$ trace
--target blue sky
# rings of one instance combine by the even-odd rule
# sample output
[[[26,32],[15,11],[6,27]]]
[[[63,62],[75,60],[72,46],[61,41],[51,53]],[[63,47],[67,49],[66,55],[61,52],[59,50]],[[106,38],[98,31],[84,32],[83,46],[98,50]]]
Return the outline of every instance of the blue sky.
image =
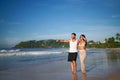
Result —
[[[81,33],[82,33],[86,35],[88,39],[89,40],[102,41],[105,39],[104,38],[113,36],[118,32],[120,32],[120,0],[0,0],[0,47],[10,47],[21,41],[32,40],[51,39],[70,39],[70,34],[73,32],[77,33],[78,38]]]

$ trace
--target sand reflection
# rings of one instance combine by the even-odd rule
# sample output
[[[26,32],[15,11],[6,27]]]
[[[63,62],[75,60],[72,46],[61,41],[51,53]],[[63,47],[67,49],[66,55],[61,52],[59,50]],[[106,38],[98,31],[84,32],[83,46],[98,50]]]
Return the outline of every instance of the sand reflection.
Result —
[[[81,80],[79,79],[78,78],[77,73],[72,73],[72,80]],[[87,74],[85,73],[81,73],[81,79],[83,80],[87,80]]]
[[[77,73],[72,72],[72,80],[78,80]]]
[[[87,74],[85,73],[81,73],[82,80],[87,80]]]

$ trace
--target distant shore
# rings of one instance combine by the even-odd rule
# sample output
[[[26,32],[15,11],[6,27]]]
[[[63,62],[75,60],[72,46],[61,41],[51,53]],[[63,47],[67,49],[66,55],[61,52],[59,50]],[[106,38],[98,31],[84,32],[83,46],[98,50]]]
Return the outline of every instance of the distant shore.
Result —
[[[120,48],[87,48],[90,49],[103,49],[114,50],[120,50]]]
[[[120,48],[107,48],[105,49],[114,50],[120,50]]]

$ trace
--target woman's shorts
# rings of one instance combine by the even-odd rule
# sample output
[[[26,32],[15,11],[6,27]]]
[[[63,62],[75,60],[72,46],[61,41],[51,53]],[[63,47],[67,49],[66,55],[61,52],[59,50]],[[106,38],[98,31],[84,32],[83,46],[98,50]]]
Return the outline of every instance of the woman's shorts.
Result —
[[[75,61],[77,60],[77,57],[78,53],[76,52],[69,52],[68,55],[68,62]]]

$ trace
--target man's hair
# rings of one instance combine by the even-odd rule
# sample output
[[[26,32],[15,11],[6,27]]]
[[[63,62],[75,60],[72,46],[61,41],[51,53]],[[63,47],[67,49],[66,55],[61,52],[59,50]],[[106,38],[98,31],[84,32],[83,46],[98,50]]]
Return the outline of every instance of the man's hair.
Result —
[[[76,33],[72,33],[72,35],[76,36]]]

